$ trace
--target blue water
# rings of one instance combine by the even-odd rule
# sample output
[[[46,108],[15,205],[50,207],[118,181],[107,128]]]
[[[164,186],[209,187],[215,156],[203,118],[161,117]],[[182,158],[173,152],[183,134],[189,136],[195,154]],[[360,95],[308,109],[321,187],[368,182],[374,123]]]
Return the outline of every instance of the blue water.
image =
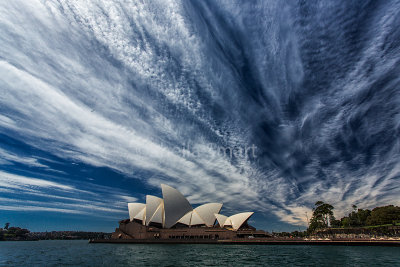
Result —
[[[400,266],[400,248],[388,247],[362,247],[330,246],[277,246],[257,245],[253,246],[247,245],[149,245],[127,244],[90,244],[86,241],[70,241],[59,240],[55,241],[21,242],[0,242],[0,266],[261,266],[387,266]]]

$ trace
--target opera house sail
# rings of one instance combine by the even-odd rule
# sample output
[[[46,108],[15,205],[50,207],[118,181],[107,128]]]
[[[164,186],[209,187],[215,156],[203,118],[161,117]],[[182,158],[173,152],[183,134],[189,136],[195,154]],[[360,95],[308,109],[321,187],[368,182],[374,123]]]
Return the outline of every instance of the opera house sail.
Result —
[[[178,190],[168,185],[161,184],[162,198],[150,195],[146,195],[146,203],[128,203],[129,219],[120,221],[119,226],[112,235],[112,239],[137,239],[141,240],[162,239],[206,240],[229,239],[259,236],[266,236],[265,231],[259,231],[247,224],[248,219],[253,215],[253,212],[245,212],[227,216],[220,214],[223,203],[206,203],[195,208],[194,209],[190,203]]]

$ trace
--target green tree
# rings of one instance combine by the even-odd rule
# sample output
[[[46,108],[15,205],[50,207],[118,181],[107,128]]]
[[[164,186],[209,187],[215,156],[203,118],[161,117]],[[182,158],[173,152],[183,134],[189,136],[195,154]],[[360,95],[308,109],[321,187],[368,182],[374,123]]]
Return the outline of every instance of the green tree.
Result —
[[[367,224],[367,220],[371,213],[371,210],[365,209],[358,209],[357,214],[357,221],[359,226],[366,226]]]
[[[357,209],[357,205],[352,205],[353,211],[349,213],[347,217],[343,217],[341,220],[341,223],[343,227],[357,227],[366,226],[367,224],[367,219],[370,215],[371,211],[367,209]]]
[[[331,221],[330,224],[331,222],[331,227],[337,228],[341,226],[341,221],[336,219],[332,220]]]
[[[400,221],[400,207],[389,205],[390,206],[377,207],[372,210],[369,217],[366,220],[366,224],[369,225],[375,225],[390,224],[395,222]]]
[[[333,211],[334,207],[332,205],[325,203],[321,201],[317,201],[315,204],[315,208],[313,209],[313,213],[308,230],[308,232],[312,232],[320,228],[325,228],[329,226],[330,222],[334,222],[335,220],[335,216],[334,218]]]
[[[350,225],[350,218],[348,217],[344,217],[341,219],[341,223],[343,227],[350,227],[351,223]]]

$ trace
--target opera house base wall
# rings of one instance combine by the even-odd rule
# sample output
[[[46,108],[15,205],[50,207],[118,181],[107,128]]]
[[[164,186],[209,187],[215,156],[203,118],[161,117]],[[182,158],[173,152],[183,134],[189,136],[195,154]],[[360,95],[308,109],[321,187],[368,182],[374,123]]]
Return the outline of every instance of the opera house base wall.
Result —
[[[181,241],[186,241],[190,243],[211,243],[218,240],[231,240],[235,239],[268,237],[266,232],[258,230],[258,231],[253,228],[245,229],[240,229],[236,231],[219,227],[193,227],[171,228],[160,228],[149,226],[145,226],[138,222],[134,221],[125,220],[120,222],[119,226],[112,235],[111,240],[163,240],[178,241],[182,243]]]

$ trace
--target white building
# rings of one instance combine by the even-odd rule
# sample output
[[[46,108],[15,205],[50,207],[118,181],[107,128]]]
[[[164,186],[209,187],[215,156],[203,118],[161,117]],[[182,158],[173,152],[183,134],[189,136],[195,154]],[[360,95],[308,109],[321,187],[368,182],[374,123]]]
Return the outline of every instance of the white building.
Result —
[[[219,214],[223,204],[221,203],[207,203],[193,209],[188,200],[176,189],[165,184],[161,184],[163,198],[149,195],[146,196],[146,203],[128,203],[129,215],[130,221],[134,221],[139,222],[143,225],[148,226],[153,225],[157,225],[163,228],[170,228],[178,225],[185,225],[188,227],[197,226],[210,227],[214,227],[217,220],[219,227],[237,230],[253,215],[253,212],[246,212],[233,215],[229,217]]]

